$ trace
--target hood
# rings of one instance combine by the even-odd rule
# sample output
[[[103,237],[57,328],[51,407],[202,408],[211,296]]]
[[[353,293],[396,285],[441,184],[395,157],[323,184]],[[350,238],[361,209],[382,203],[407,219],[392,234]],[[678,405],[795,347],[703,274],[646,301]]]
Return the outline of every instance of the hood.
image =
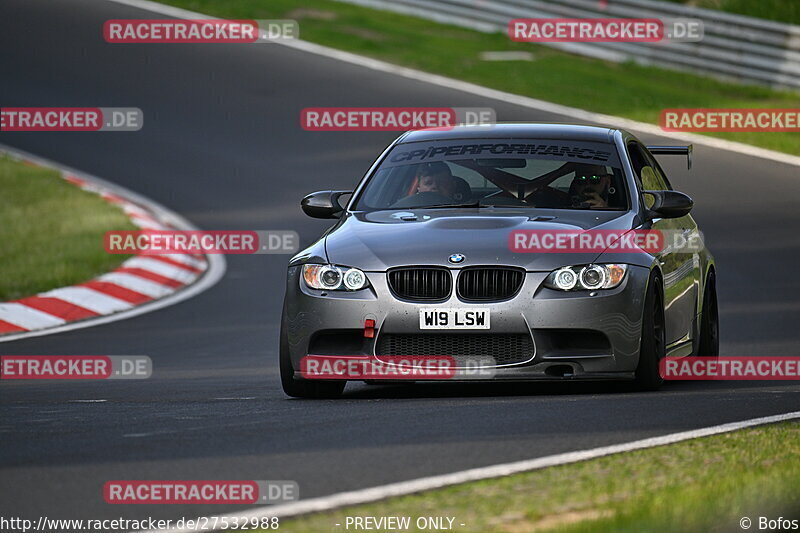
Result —
[[[509,248],[509,234],[515,230],[549,230],[630,229],[634,217],[630,212],[571,210],[538,210],[465,209],[461,208],[371,212],[350,214],[325,237],[326,254],[331,263],[359,268],[368,271],[383,271],[394,267],[414,265],[436,265],[452,267],[466,267],[480,265],[500,265],[522,267],[529,271],[549,271],[564,265],[590,263],[598,257],[599,253],[518,253]],[[465,260],[456,266],[447,261],[451,254],[464,254]]]

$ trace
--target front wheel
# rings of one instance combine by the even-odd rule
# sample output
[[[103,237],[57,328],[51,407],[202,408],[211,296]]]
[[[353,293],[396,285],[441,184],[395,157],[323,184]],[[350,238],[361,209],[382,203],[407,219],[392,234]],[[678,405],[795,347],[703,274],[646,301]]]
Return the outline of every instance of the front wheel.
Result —
[[[635,385],[638,390],[647,391],[659,390],[664,381],[659,372],[659,362],[665,355],[666,351],[664,317],[664,312],[660,290],[661,278],[655,273],[651,278],[648,286],[644,304],[639,360],[635,375]]]

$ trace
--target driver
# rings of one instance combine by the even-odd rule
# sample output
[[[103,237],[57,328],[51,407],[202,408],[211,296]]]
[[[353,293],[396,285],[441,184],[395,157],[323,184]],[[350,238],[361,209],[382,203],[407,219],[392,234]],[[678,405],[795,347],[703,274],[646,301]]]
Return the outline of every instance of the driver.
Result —
[[[454,195],[456,184],[449,167],[446,164],[439,162],[424,164],[417,174],[418,181],[415,193],[430,192],[436,192],[450,198]]]
[[[574,168],[575,174],[569,189],[570,198],[574,206],[587,206],[593,208],[608,208],[608,196],[611,191],[611,176],[606,170],[604,166],[579,164]]]

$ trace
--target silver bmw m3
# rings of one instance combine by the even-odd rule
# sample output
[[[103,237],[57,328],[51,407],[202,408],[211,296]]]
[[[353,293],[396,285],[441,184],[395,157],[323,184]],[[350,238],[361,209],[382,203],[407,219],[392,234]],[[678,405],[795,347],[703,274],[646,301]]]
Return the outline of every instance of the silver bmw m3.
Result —
[[[446,131],[424,130],[404,133],[379,156],[354,191],[320,191],[305,197],[300,205],[308,216],[337,220],[320,239],[290,260],[280,335],[280,369],[284,392],[293,397],[337,397],[351,380],[610,380],[629,381],[642,390],[658,389],[664,381],[658,367],[665,357],[717,356],[719,340],[714,262],[690,213],[693,203],[689,196],[673,190],[655,155],[691,155],[691,146],[646,146],[625,130],[586,126],[545,124],[500,124],[489,127],[459,127]],[[432,360],[448,372],[397,371],[404,363],[410,368]]]

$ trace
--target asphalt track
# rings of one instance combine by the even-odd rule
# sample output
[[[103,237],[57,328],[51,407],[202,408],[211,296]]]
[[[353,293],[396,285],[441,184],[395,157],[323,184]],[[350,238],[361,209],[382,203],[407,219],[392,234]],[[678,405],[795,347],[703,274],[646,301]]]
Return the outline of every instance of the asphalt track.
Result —
[[[45,337],[0,344],[1,354],[145,354],[154,360],[154,377],[147,381],[0,383],[0,516],[84,518],[161,516],[167,518],[233,511],[221,506],[111,506],[102,501],[103,483],[115,479],[297,479],[304,498],[473,467],[604,445],[800,409],[800,386],[790,382],[673,383],[657,394],[620,394],[608,385],[350,386],[340,401],[289,400],[279,389],[276,351],[286,256],[229,256],[227,276],[211,290],[176,306],[116,323]],[[1,142],[106,178],[163,203],[204,229],[295,229],[308,244],[328,225],[302,215],[298,199],[316,189],[352,187],[394,133],[310,133],[299,128],[300,109],[312,106],[491,106],[501,120],[567,121],[560,117],[370,70],[277,45],[108,45],[102,41],[101,24],[109,18],[162,18],[134,8],[89,0],[2,0],[0,10],[0,106],[134,106],[145,110],[145,127],[138,133],[1,133]],[[687,174],[683,159],[665,163],[673,184],[696,199],[695,215],[718,262],[723,354],[732,355],[798,355],[800,334],[800,278],[797,273],[800,220],[797,167],[701,146],[696,148],[694,169]],[[645,142],[670,142],[643,135]]]

